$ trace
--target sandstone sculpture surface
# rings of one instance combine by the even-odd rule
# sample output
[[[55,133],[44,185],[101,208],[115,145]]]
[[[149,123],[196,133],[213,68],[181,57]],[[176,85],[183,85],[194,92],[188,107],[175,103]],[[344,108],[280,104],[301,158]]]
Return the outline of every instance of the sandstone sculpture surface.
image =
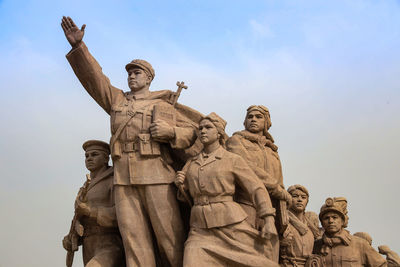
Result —
[[[329,267],[334,266],[387,266],[386,262],[384,258],[380,256],[378,252],[374,250],[366,240],[350,234],[346,229],[349,219],[347,209],[347,202],[345,198],[341,197],[337,198],[327,198],[324,205],[321,208],[319,215],[322,225],[325,231],[322,238],[316,241],[312,252],[321,256],[321,265]]]
[[[142,59],[134,59],[125,66],[130,91],[125,92],[113,86],[83,41],[86,25],[78,28],[70,17],[62,17],[61,26],[72,48],[66,56],[75,74],[86,91],[110,117],[110,143],[91,139],[83,144],[86,167],[90,172],[75,201],[75,212],[69,232],[63,239],[63,246],[67,252],[66,266],[72,266],[75,253],[81,245],[84,266],[131,267],[227,267],[310,266],[314,267],[353,266],[400,266],[400,257],[387,246],[379,246],[379,253],[371,246],[372,238],[366,233],[351,234],[345,229],[350,221],[345,197],[327,198],[318,215],[312,211],[305,211],[311,195],[305,186],[296,184],[285,190],[281,162],[275,141],[269,131],[272,124],[270,112],[264,105],[252,105],[247,109],[244,121],[244,130],[236,131],[230,138],[225,131],[226,121],[214,112],[206,116],[199,112],[177,102],[182,89],[189,88],[182,82],[177,82],[178,90],[150,91],[150,86],[155,76],[155,71],[150,63]],[[112,166],[108,164],[111,154]]]
[[[119,232],[117,223],[113,193],[113,167],[108,166],[110,152],[108,143],[96,140],[89,140],[82,145],[85,152],[85,165],[90,172],[87,176],[87,180],[79,192],[75,202],[75,215],[71,225],[71,232],[63,239],[63,245],[67,252],[67,266],[72,266],[73,257],[73,253],[78,249],[78,245],[82,244],[83,261],[86,266],[104,266],[117,267],[124,266],[124,258],[122,240]]]
[[[227,137],[224,130],[226,122],[213,112],[201,120],[199,127],[199,137],[204,147],[200,154],[189,160],[181,172],[178,172],[176,182],[178,186],[183,184],[195,202],[191,212],[189,237],[185,244],[184,259],[184,266],[278,266],[272,260],[274,251],[271,242],[267,242],[263,239],[270,239],[277,235],[274,223],[275,210],[273,209],[265,187],[240,156],[227,151],[223,147]],[[240,187],[252,202],[262,222],[259,226],[260,232],[254,229],[245,221],[247,214],[233,198],[236,187]]]

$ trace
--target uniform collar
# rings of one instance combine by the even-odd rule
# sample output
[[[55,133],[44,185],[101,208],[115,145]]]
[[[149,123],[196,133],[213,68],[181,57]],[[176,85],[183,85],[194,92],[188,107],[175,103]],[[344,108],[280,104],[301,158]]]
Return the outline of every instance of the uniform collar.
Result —
[[[268,139],[266,136],[262,135],[262,136],[255,134],[252,133],[246,130],[241,130],[243,131],[236,132],[232,135],[239,135],[246,139],[250,141],[258,144],[263,147],[265,146],[270,147],[273,151],[277,151],[279,149],[278,148],[274,143],[272,136],[268,133]]]
[[[159,99],[163,99],[167,101],[169,101],[174,94],[174,93],[168,90],[161,90],[159,91],[147,91],[149,92],[145,94],[135,95],[130,91],[124,93],[126,98],[129,100],[144,100]]]
[[[332,247],[340,244],[348,246],[350,244],[351,240],[352,239],[350,234],[347,230],[343,229],[338,233],[333,236],[334,237],[329,237],[324,233],[323,237],[323,241],[325,245]]]
[[[93,178],[93,179],[89,185],[88,188],[89,191],[91,188],[102,180],[108,177],[113,174],[113,167],[110,167],[103,172],[98,174],[98,176]]]
[[[289,220],[290,222],[293,226],[302,236],[306,234],[309,230],[309,229],[306,222],[301,221],[296,215],[289,210],[288,209]]]
[[[204,151],[201,151],[198,155],[194,157],[194,161],[200,165],[203,166],[212,162],[216,160],[218,160],[222,159],[224,153],[224,149],[221,145],[220,147],[211,153],[209,154],[204,153]]]

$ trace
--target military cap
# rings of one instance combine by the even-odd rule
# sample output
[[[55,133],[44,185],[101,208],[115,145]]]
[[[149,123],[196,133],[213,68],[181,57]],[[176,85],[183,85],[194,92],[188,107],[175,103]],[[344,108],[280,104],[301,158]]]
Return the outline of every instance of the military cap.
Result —
[[[331,198],[330,197],[325,200],[325,204],[321,207],[319,217],[320,221],[322,221],[323,215],[324,215],[328,212],[333,211],[339,214],[343,219],[344,223],[344,227],[347,227],[348,220],[347,211],[347,202],[346,198],[343,197]]]
[[[140,59],[135,59],[133,60],[125,66],[126,71],[133,67],[137,67],[144,70],[147,74],[151,76],[152,80],[153,80],[155,76],[155,72],[153,68],[150,63],[144,60]]]
[[[87,140],[82,146],[82,147],[85,152],[89,150],[100,150],[105,152],[108,154],[110,154],[110,149],[109,144],[103,141],[97,140]]]

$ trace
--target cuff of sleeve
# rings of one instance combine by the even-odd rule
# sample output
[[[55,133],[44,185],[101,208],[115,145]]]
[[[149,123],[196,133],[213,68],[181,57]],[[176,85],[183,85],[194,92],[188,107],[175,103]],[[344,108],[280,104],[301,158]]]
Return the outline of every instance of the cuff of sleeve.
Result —
[[[75,53],[75,52],[80,50],[86,46],[82,40],[76,47],[72,47],[71,49],[66,56],[68,57],[70,55]]]
[[[261,207],[262,208],[258,209],[257,213],[258,217],[262,218],[265,217],[270,216],[274,216],[275,218],[276,212],[275,208]]]
[[[174,135],[174,136],[169,142],[171,146],[171,148],[175,149],[178,148],[179,145],[177,141],[177,132],[178,128],[177,127],[173,127]]]
[[[116,227],[117,225],[116,217],[115,212],[114,214],[115,209],[107,208],[105,209],[99,209],[97,214],[97,218],[96,219],[98,224],[104,227]]]
[[[91,208],[89,217],[96,219],[98,215],[98,209],[96,208]]]

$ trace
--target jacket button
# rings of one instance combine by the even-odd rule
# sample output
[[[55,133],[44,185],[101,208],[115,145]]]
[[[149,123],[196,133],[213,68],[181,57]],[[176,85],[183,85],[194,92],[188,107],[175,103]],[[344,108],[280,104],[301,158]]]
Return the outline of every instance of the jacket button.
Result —
[[[202,172],[204,168],[202,167],[200,169]]]

